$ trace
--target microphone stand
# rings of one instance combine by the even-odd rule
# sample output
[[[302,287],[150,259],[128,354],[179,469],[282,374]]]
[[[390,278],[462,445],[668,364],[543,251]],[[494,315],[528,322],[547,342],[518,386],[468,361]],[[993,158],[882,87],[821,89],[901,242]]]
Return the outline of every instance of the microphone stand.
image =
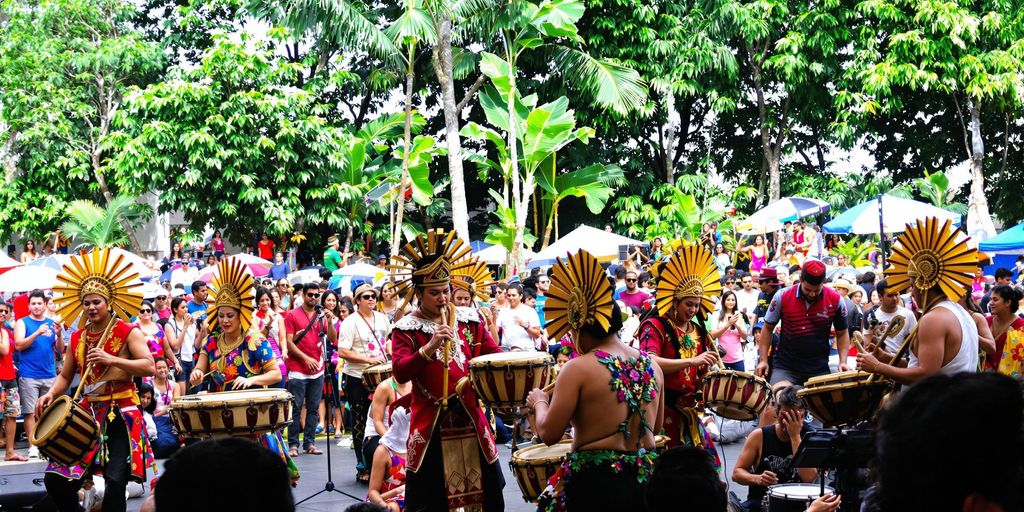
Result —
[[[326,336],[325,319],[322,313],[322,306],[317,306],[316,313],[321,327],[319,336],[322,348],[321,353],[322,361],[325,377],[331,396],[325,403],[325,425],[333,424],[333,414],[334,408],[339,407],[339,394],[337,383],[334,377],[334,372],[330,372],[329,364],[330,360]],[[348,497],[358,502],[362,502],[362,499],[336,488],[332,475],[332,459],[331,452],[332,444],[329,437],[326,444],[327,478],[323,489],[295,503],[297,506],[325,492],[335,492]],[[325,428],[325,432],[330,430]]]

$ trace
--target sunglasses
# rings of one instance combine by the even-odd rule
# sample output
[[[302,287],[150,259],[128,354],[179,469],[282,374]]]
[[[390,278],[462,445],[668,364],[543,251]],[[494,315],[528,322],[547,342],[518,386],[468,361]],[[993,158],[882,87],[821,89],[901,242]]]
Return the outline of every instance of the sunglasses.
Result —
[[[158,300],[166,300],[167,298],[167,296],[166,295],[156,296],[157,301]]]
[[[151,309],[142,309],[141,308],[140,313],[151,313],[154,311]]]
[[[0,315],[6,315],[10,314],[10,311],[8,310],[0,310]]]
[[[542,280],[537,282],[540,284],[548,284],[551,282],[548,280]]]
[[[371,294],[365,294],[360,296],[361,299],[368,300],[376,300],[378,296]]]
[[[637,279],[635,278],[626,278],[625,281],[628,282],[637,282]]]
[[[319,293],[308,293],[307,292],[306,297],[312,298],[316,298],[320,297],[321,294]]]
[[[734,285],[735,283],[735,281],[726,281],[725,284],[728,285]]]

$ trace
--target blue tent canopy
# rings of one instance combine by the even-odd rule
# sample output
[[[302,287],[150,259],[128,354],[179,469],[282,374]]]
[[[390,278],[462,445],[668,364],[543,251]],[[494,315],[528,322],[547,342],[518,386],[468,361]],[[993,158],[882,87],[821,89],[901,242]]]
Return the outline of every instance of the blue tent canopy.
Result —
[[[999,254],[1024,254],[1024,222],[1013,227],[986,241],[979,243],[978,249],[983,252]]]

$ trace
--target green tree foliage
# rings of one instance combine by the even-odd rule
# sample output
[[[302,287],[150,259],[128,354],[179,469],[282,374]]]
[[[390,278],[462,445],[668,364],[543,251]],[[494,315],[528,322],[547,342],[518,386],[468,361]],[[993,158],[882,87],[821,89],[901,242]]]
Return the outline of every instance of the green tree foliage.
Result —
[[[75,200],[67,206],[68,220],[61,225],[61,232],[72,240],[74,250],[93,248],[123,247],[129,244],[129,237],[121,223],[125,223],[134,228],[138,228],[152,213],[151,208],[144,203],[138,203],[134,197],[126,196],[116,196],[105,209],[89,200]]]
[[[144,84],[156,78],[165,61],[159,47],[146,41],[129,25],[132,9],[116,0],[46,0],[38,3],[19,0],[5,0],[0,7],[11,19],[0,27],[0,122],[8,129],[0,131],[0,145],[13,154],[13,168],[8,170],[7,182],[0,190],[0,200],[5,206],[0,213],[0,239],[19,232],[37,235],[53,231],[65,216],[65,205],[79,198],[102,199],[108,203],[114,198],[103,172],[103,163],[107,156],[101,143],[111,130],[112,120],[121,107],[123,95],[129,87]]]

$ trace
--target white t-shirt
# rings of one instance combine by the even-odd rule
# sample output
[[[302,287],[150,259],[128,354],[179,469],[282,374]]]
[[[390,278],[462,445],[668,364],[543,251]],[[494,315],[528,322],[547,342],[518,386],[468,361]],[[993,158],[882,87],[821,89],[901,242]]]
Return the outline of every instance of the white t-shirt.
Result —
[[[199,271],[195,267],[189,266],[189,270],[185,271],[183,267],[173,270],[170,276],[170,280],[172,288],[181,283],[186,291],[190,290],[192,283],[199,279]]]
[[[516,309],[504,308],[497,315],[497,326],[502,332],[502,346],[509,349],[515,349],[531,351],[537,349],[535,340],[529,333],[526,328],[522,327],[516,322],[516,318],[524,320],[528,327],[541,327],[539,317],[535,310],[521,303]]]
[[[358,311],[351,314],[341,323],[338,344],[338,348],[354,351],[361,356],[370,357],[384,357],[387,337],[392,327],[386,316],[382,313],[373,311],[373,320],[364,319]],[[354,363],[344,359],[343,374],[358,378],[362,378],[362,371],[370,365],[363,363]]]
[[[897,310],[892,313],[883,312],[880,307],[874,308],[871,314],[881,323],[889,323],[895,316],[903,316],[905,321],[904,327],[900,332],[885,339],[885,348],[887,352],[894,353],[899,349],[905,339],[916,326],[917,322],[916,318],[908,309],[901,306],[897,306]]]
[[[745,309],[748,315],[754,312],[757,306],[757,303],[760,291],[759,289],[751,288],[749,293],[742,288],[736,291],[737,305],[737,310],[742,311]]]
[[[185,333],[181,343],[178,356],[181,361],[190,362],[194,360],[195,350],[195,345],[196,329],[195,322],[188,322],[185,324],[179,324],[175,317],[168,319],[167,323],[176,336],[181,336],[181,330],[185,328]]]

